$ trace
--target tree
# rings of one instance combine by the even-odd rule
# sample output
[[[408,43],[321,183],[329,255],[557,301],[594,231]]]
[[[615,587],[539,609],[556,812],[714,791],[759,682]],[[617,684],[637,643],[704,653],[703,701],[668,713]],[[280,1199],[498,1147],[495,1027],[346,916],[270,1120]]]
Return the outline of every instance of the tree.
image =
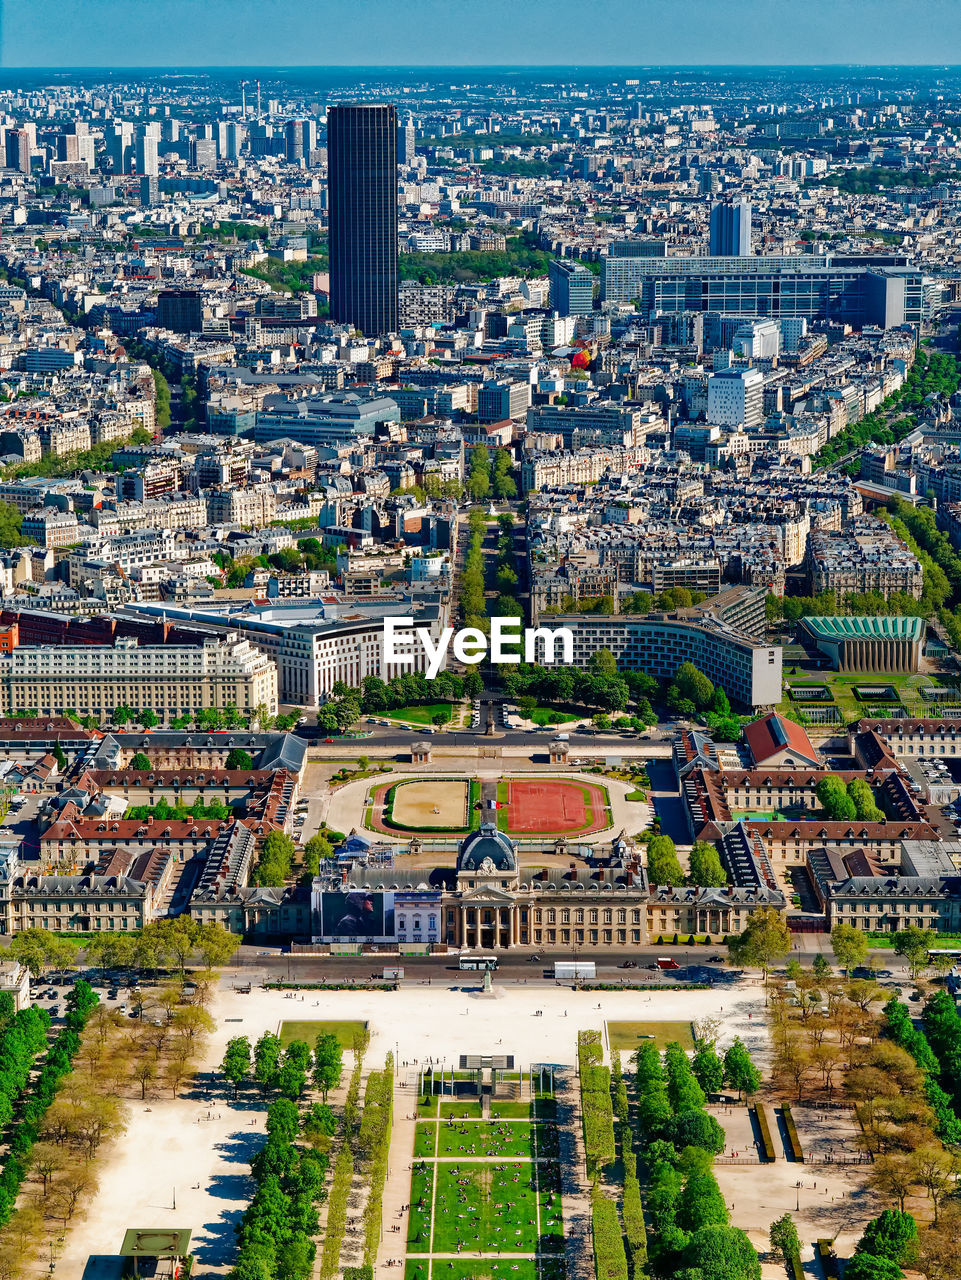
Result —
[[[855,1251],[887,1258],[899,1264],[903,1264],[913,1260],[918,1234],[916,1221],[910,1213],[894,1210],[885,1210],[879,1217],[869,1221]]]
[[[856,1253],[846,1264],[844,1274],[845,1280],[903,1280],[904,1273],[900,1266],[891,1260],[864,1253]]]
[[[256,1043],[254,1050],[254,1077],[260,1086],[264,1097],[276,1083],[281,1061],[281,1040],[273,1033],[265,1032]]]
[[[290,837],[280,831],[272,831],[267,836],[262,847],[261,856],[254,870],[253,879],[255,884],[263,886],[282,886],[289,877],[296,850],[294,842]]]
[[[762,969],[766,983],[770,969],[790,951],[792,943],[790,932],[781,914],[774,907],[760,906],[750,913],[745,929],[729,942],[729,957],[733,963]]]
[[[832,970],[830,965],[823,953],[819,952],[815,954],[812,964],[812,972],[815,978],[822,982],[826,981],[832,974]],[[799,969],[803,975],[803,968],[798,964]]]
[[[294,1040],[288,1047],[283,1057],[277,1081],[277,1085],[284,1098],[295,1102],[301,1097],[307,1082],[307,1075],[311,1060],[310,1048],[305,1042]]]
[[[318,834],[310,838],[305,844],[303,860],[305,871],[312,876],[318,874],[321,862],[330,858],[333,852],[333,845],[324,837]]]
[[[760,1073],[754,1065],[746,1048],[738,1036],[725,1053],[723,1062],[724,1072],[724,1080],[733,1088],[737,1088],[739,1097],[745,1093],[750,1096],[759,1089],[761,1081]]]
[[[651,886],[662,885],[681,886],[684,881],[684,874],[677,856],[673,840],[667,835],[656,835],[650,841],[648,847],[648,879]]]
[[[793,1219],[789,1213],[785,1213],[782,1217],[772,1222],[769,1232],[771,1251],[774,1257],[787,1263],[791,1261],[799,1262],[801,1250],[800,1239]]]
[[[869,1176],[871,1184],[884,1195],[897,1201],[899,1208],[903,1213],[905,1203],[915,1184],[915,1171],[909,1156],[902,1153],[882,1153],[876,1157]]]
[[[847,793],[855,808],[856,816],[859,821],[874,822],[884,822],[884,815],[874,799],[874,795],[871,789],[863,779],[855,779],[848,784]]]
[[[196,938],[196,949],[209,972],[215,966],[228,964],[241,944],[241,937],[231,932],[219,924],[211,922],[202,926]]]
[[[146,729],[153,729],[159,724],[159,718],[154,710],[149,709],[141,709],[139,713],[139,720],[142,726]]]
[[[907,959],[912,976],[916,977],[927,965],[930,948],[936,944],[936,933],[913,925],[894,933],[895,953]]]
[[[677,1225],[686,1231],[696,1231],[703,1227],[716,1224],[727,1225],[729,1218],[726,1203],[714,1176],[709,1169],[695,1169],[689,1175],[677,1203]]]
[[[248,1037],[243,1036],[230,1039],[227,1045],[224,1058],[221,1067],[221,1071],[233,1087],[236,1099],[241,1084],[249,1077],[251,1069],[251,1045]]]
[[[13,935],[9,950],[11,958],[26,966],[33,978],[41,978],[48,968],[46,939],[42,930],[31,928]]]
[[[849,796],[842,780],[835,775],[828,774],[819,781],[815,789],[816,797],[831,821],[852,821],[856,819],[857,813],[854,801]]]
[[[731,1280],[734,1276],[739,1280],[761,1280],[761,1269],[757,1254],[745,1233],[740,1229],[718,1224],[703,1227],[694,1232],[683,1251],[682,1260],[701,1280]]]
[[[692,847],[690,858],[690,879],[693,884],[704,887],[722,887],[728,883],[728,877],[721,863],[716,846],[705,841],[696,841]]]
[[[588,669],[592,675],[616,676],[618,672],[616,658],[610,649],[600,648],[595,651],[589,658]]]
[[[476,669],[470,669],[464,677],[464,690],[465,696],[472,700],[478,699],[482,696],[484,686],[483,679],[480,674]]]
[[[133,771],[148,772],[153,768],[149,757],[144,752],[137,752],[130,761],[128,768]]]
[[[831,944],[836,959],[848,975],[852,969],[863,964],[868,954],[868,940],[864,932],[845,922],[839,922],[831,929]]]
[[[668,1127],[668,1136],[670,1140],[679,1151],[687,1147],[699,1147],[714,1154],[719,1154],[725,1147],[725,1132],[715,1117],[702,1110],[686,1110],[674,1116]]]
[[[687,661],[680,665],[674,677],[673,686],[677,689],[681,699],[688,700],[693,703],[696,710],[704,710],[711,706],[715,690],[711,680],[691,662]]]
[[[337,1087],[341,1077],[343,1065],[341,1045],[336,1035],[323,1033],[316,1039],[313,1074],[314,1085],[322,1092],[325,1103],[330,1090]]]
[[[230,750],[226,758],[224,769],[231,770],[249,771],[253,769],[253,760],[249,752],[240,748],[235,747]]]
[[[724,1064],[712,1045],[698,1041],[692,1063],[692,1070],[701,1088],[705,1094],[715,1094],[719,1092],[722,1086],[724,1077]]]
[[[57,764],[58,771],[62,773],[67,769],[68,764],[66,756],[59,742],[55,742],[52,753]]]

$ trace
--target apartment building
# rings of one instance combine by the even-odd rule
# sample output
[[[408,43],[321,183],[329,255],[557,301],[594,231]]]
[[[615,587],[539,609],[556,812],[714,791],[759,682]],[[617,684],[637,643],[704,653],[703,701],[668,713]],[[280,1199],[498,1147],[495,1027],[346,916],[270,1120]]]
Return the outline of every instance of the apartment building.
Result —
[[[106,719],[118,705],[153,709],[163,721],[202,708],[234,707],[249,714],[262,704],[274,715],[278,700],[277,670],[272,660],[244,640],[210,637],[201,645],[140,645],[135,638],[117,638],[112,646],[19,646],[10,655],[0,655],[0,708],[4,715],[16,716],[33,707],[43,716],[69,710]]]
[[[561,614],[546,621],[551,629],[569,627],[574,636],[574,666],[586,668],[597,649],[605,648],[611,651],[621,668],[643,670],[659,679],[671,680],[682,662],[691,661],[734,700],[752,708],[775,704],[781,699],[782,648],[765,644],[705,611],[683,610],[672,613],[654,613],[643,616],[614,616]],[[538,639],[538,662],[545,661],[545,645]]]

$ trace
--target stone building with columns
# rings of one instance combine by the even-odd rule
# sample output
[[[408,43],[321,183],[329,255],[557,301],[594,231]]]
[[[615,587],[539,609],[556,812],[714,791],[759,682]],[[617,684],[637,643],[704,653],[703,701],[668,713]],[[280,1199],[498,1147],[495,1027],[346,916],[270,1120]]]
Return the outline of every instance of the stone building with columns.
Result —
[[[397,946],[417,943],[470,951],[501,952],[515,947],[564,953],[638,949],[660,935],[708,935],[717,938],[742,931],[752,910],[762,903],[784,908],[784,896],[752,888],[661,888],[649,886],[640,853],[621,835],[608,846],[579,849],[565,864],[522,866],[516,844],[493,824],[487,822],[460,842],[454,865],[405,869],[401,864],[377,865],[358,862],[339,873],[336,886],[315,881],[316,891],[391,895]],[[539,852],[563,856],[569,850],[562,840]]]

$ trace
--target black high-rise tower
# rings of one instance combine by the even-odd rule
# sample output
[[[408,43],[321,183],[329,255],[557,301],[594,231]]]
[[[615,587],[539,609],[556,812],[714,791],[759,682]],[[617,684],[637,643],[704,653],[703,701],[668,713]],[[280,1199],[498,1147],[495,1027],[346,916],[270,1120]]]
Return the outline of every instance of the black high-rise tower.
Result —
[[[327,140],[329,173],[328,186],[330,286],[330,315],[333,320],[354,325],[368,337],[395,331],[398,326],[397,125],[396,107],[387,104],[341,104],[328,109]]]

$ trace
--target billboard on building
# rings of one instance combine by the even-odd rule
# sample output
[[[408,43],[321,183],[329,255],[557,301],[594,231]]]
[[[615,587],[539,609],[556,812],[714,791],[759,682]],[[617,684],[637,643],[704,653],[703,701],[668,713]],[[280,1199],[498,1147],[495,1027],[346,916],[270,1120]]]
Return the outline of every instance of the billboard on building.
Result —
[[[395,934],[394,894],[362,890],[351,890],[345,893],[325,892],[321,893],[321,936],[324,941],[353,941],[393,939]]]

